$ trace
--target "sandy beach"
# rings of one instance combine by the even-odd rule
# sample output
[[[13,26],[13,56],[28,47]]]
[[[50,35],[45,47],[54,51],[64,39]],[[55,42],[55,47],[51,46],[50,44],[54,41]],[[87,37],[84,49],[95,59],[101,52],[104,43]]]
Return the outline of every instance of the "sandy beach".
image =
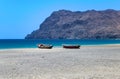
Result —
[[[61,48],[45,49],[32,48],[22,49],[12,49],[0,50],[0,79],[120,79],[120,45],[103,45],[99,46],[81,46],[81,48],[79,49],[65,49]]]

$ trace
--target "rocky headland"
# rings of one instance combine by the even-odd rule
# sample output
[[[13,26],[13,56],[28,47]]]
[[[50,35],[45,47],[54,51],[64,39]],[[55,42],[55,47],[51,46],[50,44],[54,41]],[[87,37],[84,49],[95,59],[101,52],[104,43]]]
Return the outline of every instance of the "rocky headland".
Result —
[[[49,17],[45,19],[45,21],[41,24],[40,25],[39,29],[36,30],[26,36],[25,39],[120,39],[120,11],[113,10],[111,9],[106,9],[108,10],[98,11],[94,10],[80,11],[73,12],[68,10],[64,10],[54,11]]]

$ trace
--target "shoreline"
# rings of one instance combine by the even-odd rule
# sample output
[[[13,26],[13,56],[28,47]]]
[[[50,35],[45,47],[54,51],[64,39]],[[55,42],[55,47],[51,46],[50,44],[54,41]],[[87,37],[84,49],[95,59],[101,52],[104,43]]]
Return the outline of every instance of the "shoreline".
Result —
[[[96,45],[80,45],[81,47],[79,48],[84,47],[105,47],[103,46],[108,47],[115,47],[120,46],[120,44],[98,44]],[[4,49],[0,48],[0,50],[17,50],[20,49],[18,50],[23,49],[39,49],[41,48],[37,48],[37,46],[33,48],[2,48]],[[53,49],[61,49],[59,48],[65,49],[61,46],[63,45],[59,46],[53,46],[52,50]],[[47,49],[50,50],[52,49]],[[43,48],[43,50],[44,50],[44,49]]]

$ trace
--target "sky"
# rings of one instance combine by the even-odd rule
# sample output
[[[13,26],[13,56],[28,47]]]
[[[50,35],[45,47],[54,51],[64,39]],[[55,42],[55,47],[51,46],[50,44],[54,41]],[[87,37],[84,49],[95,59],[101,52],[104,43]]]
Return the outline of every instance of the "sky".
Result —
[[[46,18],[50,16],[53,11],[56,11],[64,9],[66,10],[77,11],[84,11],[93,9],[98,10],[102,10],[111,9],[120,10],[120,0],[0,0],[0,39],[24,39],[24,37],[28,34],[30,34],[33,30],[37,30],[40,26],[40,25]]]

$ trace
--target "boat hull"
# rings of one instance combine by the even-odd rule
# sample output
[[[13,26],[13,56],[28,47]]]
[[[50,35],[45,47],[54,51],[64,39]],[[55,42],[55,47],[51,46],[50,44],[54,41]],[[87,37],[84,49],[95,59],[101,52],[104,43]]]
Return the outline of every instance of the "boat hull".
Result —
[[[79,49],[80,47],[80,45],[73,45],[75,46],[69,45],[70,46],[63,45],[63,48],[74,49]]]
[[[39,44],[38,43],[38,48],[45,49],[52,49],[53,46],[51,45],[45,45],[41,44],[43,45]]]

